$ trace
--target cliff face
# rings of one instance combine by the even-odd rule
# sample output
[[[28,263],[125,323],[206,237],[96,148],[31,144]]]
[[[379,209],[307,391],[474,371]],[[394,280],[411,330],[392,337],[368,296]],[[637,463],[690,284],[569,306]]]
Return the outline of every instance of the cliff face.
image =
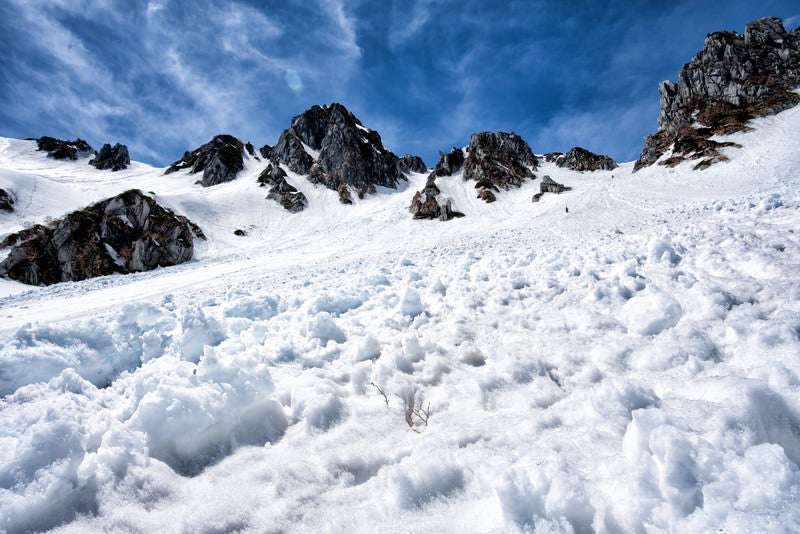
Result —
[[[800,95],[793,91],[800,86],[800,27],[788,33],[779,18],[767,17],[747,24],[744,35],[726,31],[709,34],[705,41],[703,50],[683,67],[676,82],[664,81],[659,86],[661,111],[658,121],[658,130],[645,138],[645,146],[633,170],[650,165],[672,149],[672,155],[661,163],[672,165],[688,159],[701,159],[697,167],[702,168],[724,158],[717,149],[731,145],[710,140],[713,135],[730,133],[747,128],[747,121],[753,118],[779,112],[800,103]]]

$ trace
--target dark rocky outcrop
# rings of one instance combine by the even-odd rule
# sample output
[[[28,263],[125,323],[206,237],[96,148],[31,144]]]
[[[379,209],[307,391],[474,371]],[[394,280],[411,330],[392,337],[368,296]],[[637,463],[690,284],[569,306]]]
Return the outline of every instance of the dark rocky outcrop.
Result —
[[[11,248],[9,256],[0,263],[0,275],[31,285],[48,285],[60,282],[81,280],[102,275],[150,270],[157,267],[179,264],[192,258],[194,237],[203,238],[202,231],[185,217],[177,215],[138,190],[131,190],[70,214],[46,226],[38,225],[7,237],[0,246]]]
[[[266,198],[277,202],[290,212],[295,213],[303,210],[307,205],[307,200],[304,194],[291,185],[286,180],[286,174],[277,163],[271,162],[258,177],[258,182],[263,186],[271,186]]]
[[[589,151],[581,147],[574,147],[565,154],[554,153],[550,155],[553,159],[549,160],[555,162],[557,166],[581,172],[585,171],[612,170],[618,167],[617,163],[610,157],[606,155],[599,155]]]
[[[56,159],[66,159],[75,160],[79,157],[89,155],[94,153],[94,149],[85,141],[79,138],[73,141],[67,141],[45,136],[36,139],[38,150],[47,152],[47,156]]]
[[[9,212],[13,212],[14,210],[15,199],[12,193],[4,189],[0,188],[0,210]]]
[[[408,154],[399,158],[397,164],[399,171],[405,174],[413,172],[416,173],[424,173],[429,171],[423,160],[418,156]]]
[[[454,175],[462,169],[464,165],[465,157],[463,150],[453,147],[450,152],[446,154],[440,151],[440,158],[433,170],[431,176],[435,177],[450,176]]]
[[[494,202],[496,198],[494,192],[520,187],[525,180],[536,178],[531,169],[537,168],[538,161],[527,143],[520,137],[513,133],[499,132],[482,132],[472,134],[463,166],[464,170],[464,179],[475,181],[475,187],[478,191],[477,197],[487,202]]]
[[[452,199],[442,197],[440,189],[435,185],[435,178],[432,174],[428,179],[426,185],[421,191],[417,191],[413,198],[409,209],[412,214],[414,219],[438,219],[444,221],[459,217],[464,217],[463,213],[453,210]]]
[[[435,181],[437,177],[452,176],[463,169],[465,158],[464,151],[454,146],[449,153],[440,152],[440,158],[436,165],[429,175],[424,188],[416,192],[409,207],[414,219],[438,219],[444,221],[457,217],[463,217],[463,213],[454,210],[452,199],[443,197]]]
[[[708,34],[704,47],[680,72],[677,83],[663,81],[659,87],[661,110],[656,133],[646,137],[644,149],[634,167],[634,171],[654,163],[671,149],[673,154],[660,163],[671,166],[688,159],[702,159],[694,168],[703,168],[725,158],[718,149],[732,144],[709,139],[716,134],[726,134],[746,129],[749,119],[776,113],[800,103],[800,95],[792,91],[800,85],[800,28],[788,33],[779,18],[766,17],[747,24],[744,35],[733,32],[725,31]]]
[[[291,171],[300,174],[308,174],[314,162],[314,158],[304,149],[303,142],[295,132],[291,129],[287,129],[281,135],[276,145],[269,152],[269,156],[276,161],[286,164]]]
[[[199,182],[204,188],[233,180],[244,167],[244,144],[238,139],[229,135],[217,135],[209,142],[191,152],[187,151],[181,159],[173,163],[164,173],[168,174],[189,168],[191,174],[203,171],[203,178]]]
[[[293,118],[291,127],[283,132],[277,144],[268,153],[273,160],[286,165],[294,172],[308,175],[309,180],[339,192],[341,202],[352,203],[351,188],[362,198],[364,194],[376,192],[376,185],[395,189],[399,182],[405,179],[398,156],[383,147],[380,136],[376,131],[365,128],[359,120],[341,104],[336,103],[326,106],[315,106]]]
[[[555,162],[557,161],[559,157],[563,157],[564,153],[560,152],[550,152],[552,153],[547,153],[543,155],[544,158],[546,162]]]
[[[532,199],[533,202],[538,202],[545,193],[554,193],[559,194],[563,192],[572,190],[572,188],[556,182],[548,175],[544,175],[540,184],[540,192],[534,195]]]
[[[130,159],[127,146],[117,143],[112,148],[110,144],[106,143],[92,160],[88,163],[100,170],[104,170],[109,169],[113,171],[117,171],[127,168],[130,164]]]
[[[520,137],[514,133],[498,132],[483,132],[472,134],[464,163],[464,179],[486,184],[485,188],[506,189],[519,187],[525,180],[535,177],[530,168],[537,169],[538,161],[527,143]]]
[[[267,144],[258,149],[258,151],[262,158],[269,159],[271,156],[271,152],[273,147]]]

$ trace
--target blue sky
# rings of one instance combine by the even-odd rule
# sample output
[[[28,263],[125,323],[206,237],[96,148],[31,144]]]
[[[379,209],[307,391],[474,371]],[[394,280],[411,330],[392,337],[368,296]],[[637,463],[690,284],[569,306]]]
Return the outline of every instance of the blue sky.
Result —
[[[676,78],[681,66],[701,49],[706,33],[723,29],[743,31],[746,23],[762,16],[780,16],[788,30],[800,24],[800,7],[795,0],[666,1],[565,1],[379,0],[238,1],[100,0],[0,0],[0,135],[21,138],[48,135],[65,138],[83,137],[97,148],[104,142],[128,144],[133,159],[164,166],[219,133],[230,133],[257,146],[274,143],[293,117],[314,104],[342,102],[369,127],[378,130],[391,151],[421,155],[432,167],[439,151],[468,144],[470,133],[485,130],[514,131],[523,136],[537,153],[568,149],[576,145],[625,161],[637,158],[644,135],[655,130],[658,113],[658,81]]]

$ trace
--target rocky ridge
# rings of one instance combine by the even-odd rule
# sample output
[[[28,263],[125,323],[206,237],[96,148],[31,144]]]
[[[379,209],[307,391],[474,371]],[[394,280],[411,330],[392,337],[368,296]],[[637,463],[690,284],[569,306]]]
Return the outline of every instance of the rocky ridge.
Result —
[[[110,169],[112,171],[117,171],[127,168],[130,164],[130,159],[127,146],[116,143],[112,148],[110,144],[106,143],[92,160],[88,163],[100,170]]]
[[[608,170],[612,170],[618,166],[616,162],[610,157],[606,155],[599,155],[592,152],[581,147],[574,147],[565,154],[556,152],[545,154],[545,160],[549,162],[553,162],[559,167],[581,172],[587,171]]]
[[[708,35],[703,48],[680,72],[677,83],[663,81],[659,87],[661,113],[658,119],[658,130],[645,138],[645,146],[634,167],[634,171],[654,163],[666,154],[671,153],[660,164],[673,166],[685,160],[701,159],[695,168],[700,169],[727,158],[718,149],[734,144],[711,139],[713,135],[727,134],[745,129],[750,119],[779,112],[800,103],[800,96],[795,91],[800,85],[800,27],[787,33],[780,18],[766,17],[747,24],[744,35],[728,31],[715,32]]]
[[[76,281],[109,274],[137,272],[182,263],[192,258],[194,237],[204,238],[202,231],[185,217],[177,215],[138,190],[130,190],[116,196],[71,213],[47,226],[37,225],[9,236],[0,244],[0,248],[11,248],[8,257],[0,263],[0,275],[31,285],[47,285],[69,281]]]
[[[464,215],[454,210],[451,199],[441,197],[441,191],[435,183],[436,178],[452,176],[462,171],[464,181],[474,181],[478,198],[490,203],[496,200],[495,192],[520,187],[525,181],[536,177],[532,169],[538,168],[538,161],[527,143],[515,133],[497,132],[481,132],[472,134],[466,151],[455,147],[448,153],[440,152],[440,160],[431,172],[423,189],[415,193],[409,208],[415,219],[434,219],[447,220]]]
[[[233,180],[244,167],[244,144],[238,139],[230,135],[217,135],[211,141],[192,151],[186,151],[181,159],[173,163],[166,169],[165,175],[189,168],[191,175],[202,171],[203,176],[199,183],[204,187],[208,187]]]
[[[78,138],[73,141],[68,141],[46,136],[36,139],[38,150],[47,152],[47,156],[56,159],[63,159],[76,160],[80,157],[95,153],[94,149],[83,139]]]

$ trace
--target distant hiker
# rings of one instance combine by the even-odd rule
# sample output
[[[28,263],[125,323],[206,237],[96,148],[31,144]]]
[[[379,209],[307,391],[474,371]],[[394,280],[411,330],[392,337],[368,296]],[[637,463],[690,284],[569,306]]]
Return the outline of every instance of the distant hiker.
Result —
[[[568,207],[565,206],[565,212],[568,213],[569,213],[569,211]]]

